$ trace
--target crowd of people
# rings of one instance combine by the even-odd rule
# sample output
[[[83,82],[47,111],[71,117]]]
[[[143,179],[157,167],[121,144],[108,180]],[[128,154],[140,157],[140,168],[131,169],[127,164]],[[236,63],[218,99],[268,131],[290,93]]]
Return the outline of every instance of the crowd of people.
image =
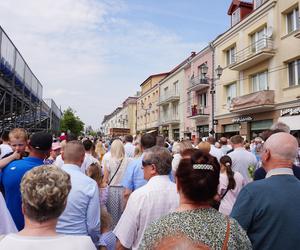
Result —
[[[217,140],[213,137],[193,141],[186,139],[174,142],[170,142],[162,136],[147,134],[134,138],[130,134],[124,137],[107,140],[87,136],[74,139],[63,136],[56,138],[46,132],[36,132],[29,137],[24,129],[16,128],[2,134],[2,143],[0,147],[0,250],[34,249],[105,249],[110,250],[119,249],[297,249],[300,244],[300,239],[297,234],[300,229],[300,217],[297,213],[300,209],[300,149],[299,140],[290,134],[289,127],[282,123],[277,123],[250,142],[238,134],[230,138],[222,137]]]

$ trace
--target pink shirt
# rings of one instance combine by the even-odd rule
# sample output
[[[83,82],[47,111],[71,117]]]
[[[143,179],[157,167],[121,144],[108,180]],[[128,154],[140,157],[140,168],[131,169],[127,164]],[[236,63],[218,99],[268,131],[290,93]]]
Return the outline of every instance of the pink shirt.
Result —
[[[235,188],[232,190],[233,189],[228,190],[228,191],[221,201],[219,209],[219,212],[224,213],[222,214],[228,215],[230,214],[237,197],[242,188],[246,183],[246,181],[244,177],[238,172],[234,172],[234,177],[236,184]],[[220,177],[219,181],[220,181],[218,189],[218,193],[221,195],[224,194],[227,188],[228,182],[228,178],[226,173],[220,173]]]

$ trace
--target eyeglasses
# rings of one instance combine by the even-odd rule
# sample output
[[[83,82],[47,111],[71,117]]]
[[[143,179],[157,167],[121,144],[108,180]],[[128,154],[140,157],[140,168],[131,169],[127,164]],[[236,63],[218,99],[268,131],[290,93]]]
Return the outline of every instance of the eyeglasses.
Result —
[[[144,160],[146,161],[142,160],[142,169],[144,169],[144,167],[151,165],[152,165],[152,162],[148,160]]]

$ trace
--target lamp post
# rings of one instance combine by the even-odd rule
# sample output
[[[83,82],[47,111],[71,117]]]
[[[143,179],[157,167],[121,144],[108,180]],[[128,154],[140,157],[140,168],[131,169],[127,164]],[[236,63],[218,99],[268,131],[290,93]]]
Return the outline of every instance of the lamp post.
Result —
[[[145,124],[145,131],[146,133],[147,123],[147,119],[148,111],[150,111],[152,107],[152,103],[150,103],[148,104],[148,108],[146,108],[144,103],[145,102],[141,101],[141,108],[145,111],[146,115]]]
[[[211,129],[210,133],[211,133],[213,137],[215,137],[214,124],[215,126],[214,113],[214,108],[215,104],[214,101],[215,89],[215,85],[214,81],[217,80],[219,80],[223,72],[223,69],[219,64],[215,71],[217,78],[209,78],[206,76],[208,72],[209,67],[205,64],[204,63],[201,67],[201,73],[204,79],[205,79],[211,82],[210,91],[210,93],[212,98],[211,107],[212,105],[211,116]]]

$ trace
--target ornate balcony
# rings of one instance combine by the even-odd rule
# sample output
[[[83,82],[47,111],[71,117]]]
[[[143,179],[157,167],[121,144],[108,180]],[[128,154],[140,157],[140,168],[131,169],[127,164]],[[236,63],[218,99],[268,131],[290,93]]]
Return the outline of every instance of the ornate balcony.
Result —
[[[189,84],[188,91],[197,91],[205,89],[209,87],[209,84],[207,79],[204,79],[200,76],[195,76],[197,77],[193,77],[189,80]]]
[[[197,107],[197,105],[192,105],[194,106],[191,106],[188,118],[192,119],[207,118],[209,117],[209,111],[207,107]]]
[[[177,114],[175,115],[163,115],[160,119],[160,125],[176,124],[180,123],[179,115]]]
[[[177,91],[170,91],[166,93],[162,93],[159,98],[159,102],[158,105],[162,105],[166,104],[170,102],[176,101],[180,99],[179,92]]]
[[[274,90],[262,90],[264,91],[260,91],[241,96],[233,98],[231,102],[230,109],[231,112],[240,113],[248,112],[265,111],[272,109],[275,105],[274,101],[275,97],[275,93]]]
[[[246,48],[242,50],[237,52],[234,56],[234,62],[228,66],[232,70],[234,70],[241,71],[254,66],[255,65],[271,58],[275,55],[274,44],[272,40],[268,38],[263,38],[252,44]]]

